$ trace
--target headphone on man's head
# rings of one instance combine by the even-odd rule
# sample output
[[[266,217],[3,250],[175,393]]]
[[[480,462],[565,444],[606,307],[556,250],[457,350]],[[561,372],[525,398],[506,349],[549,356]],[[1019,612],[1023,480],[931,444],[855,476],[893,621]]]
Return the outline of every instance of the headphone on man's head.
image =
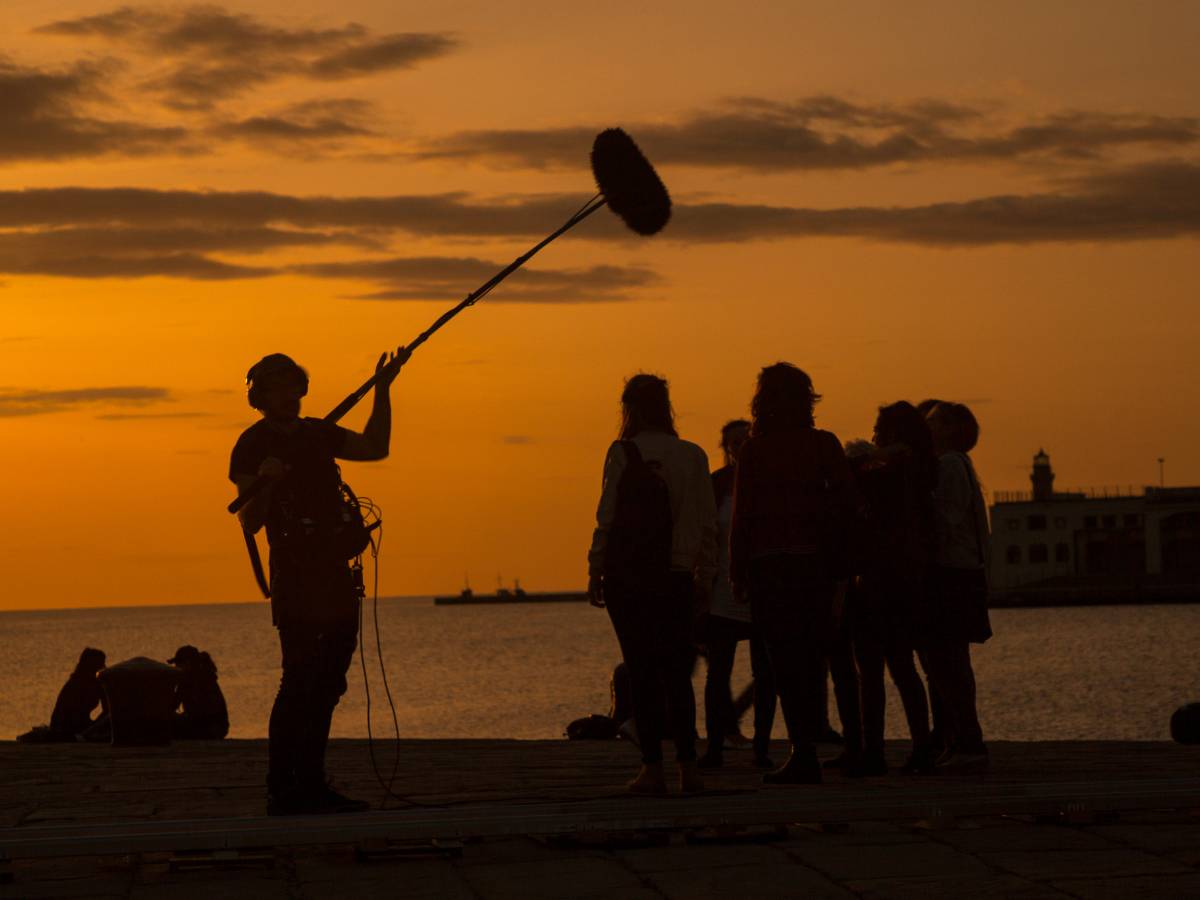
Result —
[[[301,396],[306,396],[309,382],[307,372],[288,356],[281,353],[273,353],[264,357],[252,366],[246,374],[247,398],[250,406],[256,409],[261,409],[260,403],[261,399],[260,388],[256,385],[256,381],[261,380],[264,376],[280,372],[291,371],[299,374],[303,382],[303,390]]]

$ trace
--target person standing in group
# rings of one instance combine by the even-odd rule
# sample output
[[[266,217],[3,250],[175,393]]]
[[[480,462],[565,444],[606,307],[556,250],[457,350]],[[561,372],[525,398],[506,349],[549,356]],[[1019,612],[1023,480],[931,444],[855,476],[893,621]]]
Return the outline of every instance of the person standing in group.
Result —
[[[726,464],[711,475],[717,514],[718,573],[701,637],[707,649],[707,669],[705,685],[705,709],[707,748],[700,762],[701,768],[717,768],[723,765],[723,747],[726,736],[738,729],[730,683],[738,641],[749,640],[754,689],[754,766],[761,768],[773,768],[768,752],[776,705],[775,688],[763,637],[753,625],[749,604],[735,601],[729,575],[729,535],[732,516],[734,482],[738,456],[750,433],[751,423],[741,418],[726,423],[721,432],[721,444]]]
[[[738,458],[731,529],[731,575],[736,593],[749,595],[754,623],[763,633],[792,749],[791,757],[781,768],[763,776],[767,784],[820,783],[822,773],[814,748],[825,695],[825,666],[838,582],[847,578],[847,539],[858,504],[857,490],[841,444],[835,434],[815,428],[812,409],[819,398],[807,373],[788,363],[778,363],[762,369],[752,403],[752,431]]]
[[[935,691],[942,704],[946,722],[948,750],[937,763],[938,772],[975,771],[985,768],[989,762],[976,707],[976,685],[969,644],[986,642],[992,634],[987,607],[987,568],[989,548],[989,528],[983,495],[969,454],[978,441],[979,426],[970,409],[962,403],[938,402],[927,417],[938,458],[938,475],[935,493],[936,554],[930,593],[932,627],[924,655]]]
[[[638,776],[627,786],[633,793],[660,794],[666,793],[661,744],[668,723],[675,746],[681,792],[694,793],[704,788],[696,763],[695,701],[690,677],[694,658],[691,641],[696,604],[706,607],[716,572],[716,512],[706,454],[698,445],[678,438],[666,380],[651,374],[638,374],[627,380],[622,394],[620,438],[608,448],[593,540],[589,553],[589,599],[593,606],[607,608],[631,678],[634,711],[643,763]]]
[[[362,587],[347,561],[356,554],[345,549],[345,505],[337,460],[382,460],[388,455],[391,429],[390,387],[409,353],[402,347],[394,354],[383,353],[378,362],[373,407],[362,434],[322,420],[300,416],[301,401],[308,389],[308,374],[292,358],[278,353],[266,356],[247,372],[248,402],[263,418],[241,434],[232,452],[229,476],[242,493],[261,476],[268,484],[238,511],[243,530],[252,535],[265,525],[271,550],[269,563],[272,618],[279,634],[282,656],[282,676],[269,721],[267,812],[272,815],[365,811],[370,804],[343,796],[326,782],[324,759],[333,712],[347,685],[345,676],[356,648]]]
[[[854,469],[866,506],[862,560],[851,612],[852,638],[860,675],[863,719],[864,753],[858,774],[881,775],[888,771],[884,756],[885,664],[899,692],[912,740],[912,754],[901,771],[911,774],[932,772],[934,763],[925,686],[915,666],[914,653],[922,644],[928,629],[925,612],[929,568],[932,563],[934,536],[933,492],[937,479],[937,462],[928,425],[913,405],[903,401],[881,407],[875,424],[872,453],[855,459]]]

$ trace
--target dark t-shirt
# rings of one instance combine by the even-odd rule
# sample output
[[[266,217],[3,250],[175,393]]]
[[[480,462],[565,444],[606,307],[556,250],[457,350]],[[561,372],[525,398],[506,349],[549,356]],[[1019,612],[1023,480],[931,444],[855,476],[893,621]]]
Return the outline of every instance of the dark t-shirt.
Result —
[[[296,431],[286,434],[262,420],[244,431],[232,451],[228,477],[236,483],[239,478],[256,476],[261,463],[268,457],[277,457],[287,466],[287,474],[274,487],[265,522],[270,553],[272,607],[277,624],[291,613],[311,617],[318,613],[350,606],[342,597],[350,585],[347,561],[321,552],[320,544],[303,538],[310,522],[319,535],[320,524],[339,520],[341,512],[340,477],[335,457],[342,450],[347,432],[339,426],[316,418],[302,418]]]

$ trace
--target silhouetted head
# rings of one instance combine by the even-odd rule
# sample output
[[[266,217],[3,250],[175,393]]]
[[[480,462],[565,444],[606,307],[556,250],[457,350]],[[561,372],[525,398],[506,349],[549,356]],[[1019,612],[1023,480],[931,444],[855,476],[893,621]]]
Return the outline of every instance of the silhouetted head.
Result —
[[[968,453],[976,446],[979,435],[979,428],[976,418],[965,404],[950,402],[939,402],[931,411],[927,420],[933,435],[935,446],[938,453],[949,451]]]
[[[308,392],[308,376],[306,371],[287,355],[275,352],[264,357],[250,368],[246,376],[248,403],[269,418],[289,419],[299,416],[300,400]]]
[[[75,671],[76,673],[90,676],[106,667],[106,654],[101,650],[95,648],[87,647],[81,653]]]
[[[934,398],[928,398],[917,403],[915,407],[918,413],[923,417],[927,417],[934,407],[940,403],[947,402]]]
[[[751,424],[747,419],[734,419],[726,423],[721,430],[721,446],[724,456],[726,465],[732,465],[736,463],[738,454],[750,434]]]
[[[640,372],[627,380],[621,398],[621,423],[620,436],[622,440],[629,439],[644,431],[660,431],[678,437],[674,422],[674,412],[670,402],[668,382],[659,376]]]
[[[915,451],[932,453],[932,435],[926,420],[912,404],[906,401],[901,401],[880,407],[874,428],[874,443],[879,447],[900,443]]]
[[[790,363],[781,362],[763,368],[759,374],[756,391],[751,404],[752,422],[752,434],[759,435],[783,429],[812,427],[814,423],[813,409],[821,396],[815,392],[810,377],[802,370]]]
[[[190,645],[183,645],[177,649],[173,657],[167,660],[168,663],[179,666],[183,666],[200,659],[201,653],[196,646]]]

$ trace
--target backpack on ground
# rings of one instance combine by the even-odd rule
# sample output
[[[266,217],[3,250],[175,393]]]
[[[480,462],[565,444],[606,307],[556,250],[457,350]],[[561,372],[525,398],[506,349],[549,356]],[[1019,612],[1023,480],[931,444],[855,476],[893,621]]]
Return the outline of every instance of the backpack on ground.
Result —
[[[660,464],[645,462],[635,442],[623,439],[619,444],[625,453],[627,462],[617,487],[616,511],[609,531],[604,560],[604,576],[638,580],[666,574],[670,569],[673,529],[670,500],[666,482],[656,471]]]

